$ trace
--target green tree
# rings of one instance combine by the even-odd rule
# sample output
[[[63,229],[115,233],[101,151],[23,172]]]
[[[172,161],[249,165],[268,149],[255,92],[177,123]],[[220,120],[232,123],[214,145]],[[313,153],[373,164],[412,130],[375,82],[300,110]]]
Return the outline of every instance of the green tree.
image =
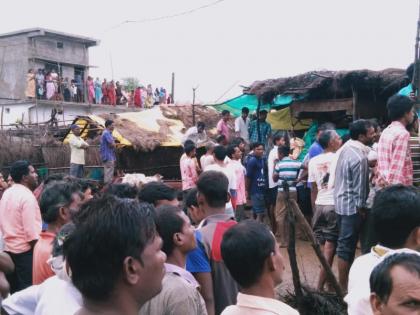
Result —
[[[122,83],[127,91],[131,91],[136,89],[139,85],[140,83],[138,78],[134,77],[125,77],[127,78],[122,78]]]

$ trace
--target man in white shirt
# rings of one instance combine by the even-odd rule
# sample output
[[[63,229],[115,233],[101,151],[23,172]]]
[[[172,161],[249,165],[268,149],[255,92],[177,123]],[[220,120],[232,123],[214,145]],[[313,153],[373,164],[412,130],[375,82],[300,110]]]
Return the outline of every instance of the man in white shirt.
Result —
[[[404,249],[404,251],[420,251],[420,214],[419,210],[420,200],[420,193],[416,188],[399,185],[390,186],[378,192],[375,198],[372,211],[374,225],[370,228],[374,228],[379,242],[376,246],[372,247],[371,252],[357,258],[354,262],[350,270],[349,276],[348,293],[344,300],[348,305],[348,315],[368,315],[373,314],[371,310],[369,301],[370,293],[369,277],[373,269],[381,260],[383,256],[399,249]]]
[[[336,151],[341,147],[341,139],[335,130],[327,130],[320,134],[318,141],[324,152],[314,157],[309,161],[308,170],[308,182],[310,182],[312,207],[314,210],[314,215],[312,221],[313,230],[316,237],[322,248],[325,257],[330,266],[332,266],[338,237],[338,226],[334,203],[334,190],[328,187],[328,181],[330,174],[330,167],[335,157]],[[326,278],[325,269],[321,267],[317,289],[323,290]]]
[[[247,144],[248,142],[249,144],[249,136],[248,129],[250,121],[248,117],[249,113],[249,109],[247,107],[243,107],[241,112],[241,116],[235,119],[235,132],[237,136],[243,138]]]
[[[222,315],[264,315],[268,314],[277,315],[298,315],[299,313],[291,307],[275,298],[275,289],[282,281],[284,269],[284,263],[279,246],[274,236],[265,224],[252,220],[245,220],[232,227],[225,232],[221,245],[221,252],[223,260],[233,278],[241,286],[241,291],[237,296],[237,304],[229,306],[222,312]]]
[[[82,139],[80,135],[81,131],[79,126],[75,124],[71,125],[71,130],[73,134],[70,138],[69,142],[71,151],[70,166],[70,175],[79,178],[83,178],[84,176],[85,155],[85,151],[90,145]]]
[[[205,126],[204,122],[199,121],[196,126],[194,126],[188,129],[185,134],[182,142],[184,143],[188,140],[189,140],[193,141],[197,148],[204,146],[209,140],[209,139],[205,130]]]
[[[230,194],[234,199],[237,194],[236,188],[237,190],[237,181],[236,176],[234,170],[225,163],[225,160],[227,155],[227,151],[225,147],[221,146],[216,146],[214,149],[214,160],[215,160],[214,164],[209,165],[206,167],[205,172],[210,171],[215,171],[222,172],[228,178],[229,186],[228,184]],[[226,204],[226,213],[233,217],[234,213],[231,201]]]

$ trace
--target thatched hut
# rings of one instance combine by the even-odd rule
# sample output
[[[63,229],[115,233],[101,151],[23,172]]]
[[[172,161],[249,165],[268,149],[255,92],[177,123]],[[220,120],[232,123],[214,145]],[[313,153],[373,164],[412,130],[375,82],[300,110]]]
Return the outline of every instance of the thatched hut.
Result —
[[[382,71],[361,70],[347,71],[313,71],[292,77],[275,79],[254,82],[250,87],[244,90],[245,94],[254,95],[264,103],[275,104],[275,98],[288,96],[291,98],[290,109],[295,117],[327,119],[349,116],[354,119],[361,118],[375,118],[386,119],[385,105],[388,98],[409,82],[403,69],[387,69]]]

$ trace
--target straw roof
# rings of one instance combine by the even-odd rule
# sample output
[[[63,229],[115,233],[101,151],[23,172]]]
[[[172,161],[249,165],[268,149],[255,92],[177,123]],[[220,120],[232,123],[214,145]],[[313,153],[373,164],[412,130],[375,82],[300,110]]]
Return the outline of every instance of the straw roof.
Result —
[[[123,138],[128,141],[133,148],[138,151],[152,151],[160,146],[173,147],[177,147],[181,146],[183,137],[186,129],[192,126],[192,105],[176,106],[160,105],[150,109],[138,112],[128,112],[116,114],[106,114],[98,116],[79,117],[84,120],[89,119],[91,127],[96,130],[94,134],[90,134],[89,137],[93,138],[100,134],[101,130],[104,126],[105,119],[112,119],[116,130]],[[211,128],[216,125],[219,115],[215,109],[198,105],[195,107],[196,121],[203,121]]]
[[[388,97],[396,92],[403,86],[408,83],[408,79],[405,74],[405,70],[399,69],[388,69],[381,71],[364,70],[344,71],[314,71],[291,77],[258,81],[254,82],[250,87],[243,91],[248,94],[254,94],[261,98],[267,102],[271,102],[273,98],[280,94],[286,94],[305,95],[307,99],[315,99],[344,98],[352,96],[352,88],[359,93],[370,93],[372,95]]]

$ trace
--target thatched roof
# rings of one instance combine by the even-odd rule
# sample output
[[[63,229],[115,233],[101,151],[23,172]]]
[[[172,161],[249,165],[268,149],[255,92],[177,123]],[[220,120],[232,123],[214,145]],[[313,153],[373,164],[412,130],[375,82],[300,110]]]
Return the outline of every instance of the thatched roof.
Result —
[[[347,71],[314,71],[291,77],[258,81],[254,82],[250,87],[243,91],[248,94],[254,94],[261,98],[267,102],[271,102],[273,98],[280,94],[286,94],[305,95],[307,99],[316,99],[343,98],[352,97],[352,89],[354,89],[359,93],[372,93],[372,95],[387,97],[397,92],[400,88],[408,83],[408,80],[403,69],[387,69],[382,71],[361,70]]]
[[[95,131],[89,133],[88,137],[93,139],[103,132],[105,119],[112,119],[114,122],[115,130],[121,135],[123,139],[128,141],[130,146],[139,151],[151,151],[160,146],[169,146],[176,147],[181,145],[186,129],[192,126],[192,105],[175,106],[161,105],[147,110],[136,112],[128,112],[116,114],[105,114],[97,116],[82,116],[78,118],[88,123],[88,129]],[[196,121],[204,121],[208,127],[213,128],[216,124],[220,116],[214,108],[196,105],[195,110]]]

